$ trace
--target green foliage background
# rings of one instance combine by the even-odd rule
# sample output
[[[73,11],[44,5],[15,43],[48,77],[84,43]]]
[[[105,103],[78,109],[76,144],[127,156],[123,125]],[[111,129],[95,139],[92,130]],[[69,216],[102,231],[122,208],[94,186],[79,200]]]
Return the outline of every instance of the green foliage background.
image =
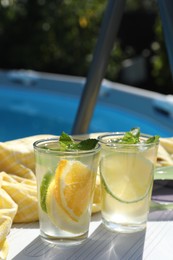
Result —
[[[74,75],[86,76],[92,59],[93,53],[99,33],[101,23],[108,0],[53,0],[49,1],[43,0],[0,0],[0,69],[29,69],[46,72]],[[136,86],[146,88],[160,92],[171,93],[172,89],[172,82],[170,74],[169,65],[165,48],[160,20],[158,16],[158,11],[154,0],[136,1],[138,0],[128,0],[126,6],[125,13],[142,11],[146,13],[151,12],[156,18],[152,28],[154,36],[150,46],[144,46],[148,51],[147,61],[149,65],[149,74],[147,79]],[[143,51],[137,51],[134,46],[127,45],[123,48],[120,33],[117,37],[116,43],[112,51],[105,77],[114,81],[122,81],[120,75],[122,67],[122,62],[126,59],[132,58],[137,55],[143,55]]]

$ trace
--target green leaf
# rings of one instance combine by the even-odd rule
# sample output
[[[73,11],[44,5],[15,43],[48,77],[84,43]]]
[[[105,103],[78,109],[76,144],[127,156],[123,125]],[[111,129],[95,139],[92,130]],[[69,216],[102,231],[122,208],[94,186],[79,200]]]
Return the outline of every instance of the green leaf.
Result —
[[[159,141],[160,136],[156,135],[156,136],[151,137],[146,140],[145,143],[149,144],[150,143],[155,143]]]
[[[135,144],[139,142],[140,132],[140,128],[133,128],[128,132],[126,132],[122,138],[118,139],[119,144],[120,143],[127,144]]]
[[[135,138],[139,140],[140,134],[140,128],[132,128],[130,131],[131,135],[135,137],[137,137]]]
[[[61,141],[59,142],[65,143],[69,143],[74,142],[71,136],[70,136],[64,132],[63,131],[59,139]]]
[[[64,132],[63,131],[59,139],[60,147],[61,150],[89,150],[94,149],[98,142],[98,140],[96,139],[89,139],[83,140],[79,142],[75,142],[72,137],[67,134]]]
[[[78,149],[81,150],[87,150],[94,149],[98,142],[98,140],[96,139],[87,139],[85,140],[84,140],[79,143],[78,144]]]
[[[115,142],[126,144],[135,144],[140,143],[140,128],[136,127],[138,128],[133,128],[128,132],[126,132],[122,138],[120,138],[116,141]],[[160,137],[157,135],[155,136],[153,136],[147,139],[144,143],[148,144],[151,143],[158,142],[158,141]]]
[[[70,145],[74,143],[74,142],[71,136],[70,136],[64,132],[63,131],[59,139],[60,149],[61,150],[67,150]]]

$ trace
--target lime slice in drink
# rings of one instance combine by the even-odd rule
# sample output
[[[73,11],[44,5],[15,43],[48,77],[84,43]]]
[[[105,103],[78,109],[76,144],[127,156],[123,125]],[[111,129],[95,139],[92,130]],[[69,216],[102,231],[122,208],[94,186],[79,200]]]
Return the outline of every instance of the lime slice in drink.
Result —
[[[50,183],[52,179],[52,175],[53,177],[52,173],[49,172],[45,174],[42,180],[40,188],[40,203],[41,207],[44,212],[47,212],[46,201],[47,191]]]
[[[139,201],[143,199],[147,195],[151,188],[153,179],[153,165],[150,161],[145,158],[140,154],[124,152],[122,153],[114,153],[103,158],[102,158],[100,167],[101,169],[101,178],[103,186],[107,193],[116,199],[122,202],[126,203],[130,203]]]

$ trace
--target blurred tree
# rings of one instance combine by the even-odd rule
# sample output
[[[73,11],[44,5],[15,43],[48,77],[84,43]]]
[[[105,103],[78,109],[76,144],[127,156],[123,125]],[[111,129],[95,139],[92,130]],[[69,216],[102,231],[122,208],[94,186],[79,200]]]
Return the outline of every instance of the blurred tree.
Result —
[[[105,5],[105,0],[86,1],[74,0],[54,0],[50,1],[38,0],[18,0],[11,2],[6,1],[10,4],[4,5],[1,0],[0,15],[1,19],[0,24],[0,68],[21,68],[60,73],[80,75],[85,75],[89,64],[92,58],[92,54],[96,39],[97,39],[100,22]]]
[[[46,72],[74,75],[86,76],[90,64],[97,39],[107,0],[53,0],[49,1],[43,0],[0,0],[0,69],[29,69]],[[140,82],[136,82],[136,86],[162,92],[171,93],[170,76],[169,66],[166,54],[159,16],[155,0],[128,0],[123,18],[115,44],[110,56],[108,67],[106,73],[106,78],[124,83],[122,75],[122,67],[124,61],[129,59],[133,60],[136,57],[142,57],[146,62],[147,71],[145,79]]]
[[[167,93],[165,94],[173,93],[173,87],[172,78],[169,65],[167,50],[166,49],[164,39],[160,17],[157,17],[154,30],[155,32],[155,42],[154,40],[151,46],[152,51],[151,62],[151,74],[154,82],[159,89],[164,89],[164,90],[159,92],[161,92]]]
[[[166,94],[173,93],[173,85],[171,73],[168,60],[167,51],[165,45],[162,29],[162,25],[156,0],[128,0],[126,6],[124,16],[121,24],[116,44],[111,55],[106,77],[124,83]],[[129,75],[127,80],[124,75],[132,73],[131,79],[134,79],[134,74],[136,74],[136,81],[131,82]],[[138,81],[138,73],[140,74],[142,69],[143,71],[144,78]],[[125,69],[128,73],[124,73]],[[123,68],[124,63],[126,67]]]

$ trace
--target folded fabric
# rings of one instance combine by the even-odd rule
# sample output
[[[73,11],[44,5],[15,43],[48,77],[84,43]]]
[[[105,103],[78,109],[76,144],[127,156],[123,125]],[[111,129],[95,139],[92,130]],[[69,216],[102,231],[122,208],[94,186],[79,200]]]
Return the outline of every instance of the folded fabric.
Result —
[[[5,190],[3,190],[0,186],[0,259],[6,259],[7,253],[8,253],[8,249],[7,236],[10,231],[11,226],[15,215],[17,211],[17,205],[11,198]]]
[[[173,155],[173,137],[169,137],[171,138],[160,138],[160,144],[166,149],[169,154]]]
[[[173,164],[173,138],[160,138],[160,143],[158,151],[157,162],[157,166],[161,166],[159,167],[166,166],[172,166]]]

